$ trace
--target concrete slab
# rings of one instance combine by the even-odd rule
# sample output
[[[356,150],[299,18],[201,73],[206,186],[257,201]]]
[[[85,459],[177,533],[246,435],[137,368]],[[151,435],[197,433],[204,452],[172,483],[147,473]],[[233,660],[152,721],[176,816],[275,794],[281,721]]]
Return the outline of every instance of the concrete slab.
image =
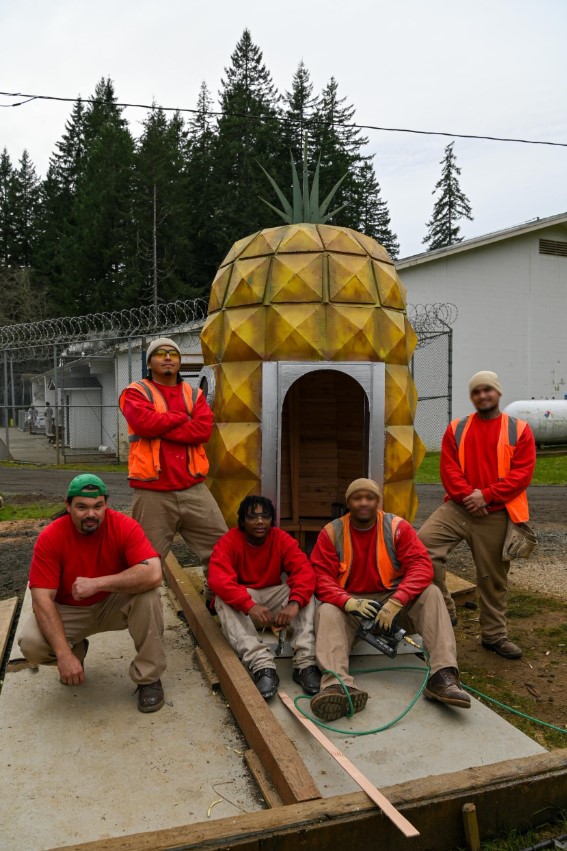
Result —
[[[222,697],[212,695],[193,659],[194,644],[185,624],[174,615],[165,597],[166,626],[165,641],[169,666],[163,678],[167,703],[158,713],[145,715],[137,711],[133,687],[127,673],[133,645],[126,631],[93,636],[88,654],[85,685],[75,688],[61,686],[53,667],[7,673],[0,699],[0,749],[3,759],[0,792],[4,812],[0,849],[12,851],[39,849],[207,820],[212,803],[211,820],[264,808],[245,765],[243,754],[246,746]]]
[[[378,788],[510,759],[544,753],[545,749],[473,698],[470,711],[451,708],[421,697],[407,715],[390,729],[365,736],[355,737],[322,730],[337,746]],[[405,653],[393,660],[381,655],[356,655],[351,664],[352,670],[382,668],[388,672],[364,674],[356,677],[358,686],[366,689],[371,694],[366,709],[351,720],[343,718],[330,725],[351,732],[379,728],[394,720],[412,700],[423,681],[425,667],[419,659]],[[278,699],[274,698],[271,703],[274,713],[300,752],[324,797],[358,791],[358,787],[333,759],[293,717]],[[276,661],[282,688],[294,699],[302,691],[292,680],[292,667],[289,659]],[[395,671],[397,666],[414,666],[418,671]],[[301,700],[300,707],[309,712],[309,700]],[[357,654],[364,652],[365,642],[356,644]]]

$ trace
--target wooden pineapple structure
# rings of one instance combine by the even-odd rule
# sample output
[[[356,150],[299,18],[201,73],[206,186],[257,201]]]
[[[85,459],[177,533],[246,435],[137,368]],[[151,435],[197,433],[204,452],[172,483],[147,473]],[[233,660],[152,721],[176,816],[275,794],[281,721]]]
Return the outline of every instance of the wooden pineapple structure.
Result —
[[[406,315],[405,293],[388,252],[373,239],[353,230],[324,223],[332,214],[325,215],[332,192],[321,206],[317,197],[319,164],[309,194],[304,164],[304,190],[301,194],[294,162],[294,206],[290,205],[274,184],[289,224],[262,230],[235,243],[218,270],[212,286],[208,316],[201,338],[205,363],[214,368],[216,386],[213,407],[216,424],[207,450],[211,464],[209,485],[229,524],[234,523],[239,502],[248,494],[261,492],[262,448],[262,365],[263,361],[354,362],[380,361],[385,363],[385,393],[384,406],[385,444],[383,497],[385,509],[413,520],[417,505],[413,478],[426,450],[413,427],[417,395],[408,366],[417,340]],[[309,502],[309,487],[314,492],[307,513],[325,522],[332,514],[332,502],[343,500],[346,483],[367,470],[350,462],[348,447],[337,461],[339,472],[332,473],[333,458],[317,458],[315,450],[304,454],[307,469],[301,482],[302,466],[287,443],[280,447],[279,458],[282,465],[280,503],[282,519],[289,513],[286,507],[293,489]],[[363,443],[363,426],[359,406],[349,414],[348,378],[328,371],[314,374],[321,379],[311,383],[310,397],[316,418],[320,395],[319,426],[308,416],[311,427],[322,434],[335,426],[329,400],[333,393],[341,394],[332,410],[342,412],[341,427],[350,432],[343,444]],[[289,407],[284,410],[284,417],[293,416]],[[330,476],[328,488],[322,484]]]

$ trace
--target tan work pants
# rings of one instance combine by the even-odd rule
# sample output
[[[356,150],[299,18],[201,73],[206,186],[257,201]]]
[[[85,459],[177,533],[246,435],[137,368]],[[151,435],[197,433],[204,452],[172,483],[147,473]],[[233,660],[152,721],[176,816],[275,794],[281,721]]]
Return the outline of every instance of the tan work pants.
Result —
[[[264,668],[275,668],[274,656],[268,647],[260,641],[257,630],[250,617],[226,604],[217,596],[215,600],[215,606],[224,635],[245,666],[253,673]],[[315,602],[313,596],[307,606],[301,608],[296,616],[290,623],[293,632],[291,642],[294,651],[293,666],[299,669],[315,664],[315,639],[314,626]],[[285,584],[259,589],[248,588],[247,591],[255,602],[268,607],[274,617],[287,604],[289,597],[289,587]]]
[[[129,673],[132,680],[139,686],[157,681],[167,666],[162,640],[164,625],[161,597],[158,588],[138,594],[111,594],[101,602],[90,606],[70,606],[54,603],[62,620],[66,637],[73,652],[82,664],[84,655],[83,639],[89,636],[108,631],[128,629],[133,640],[137,653],[130,665]],[[33,614],[25,624],[18,642],[24,656],[33,666],[56,663],[55,654],[40,629],[35,616]]]
[[[429,654],[432,674],[445,667],[458,668],[457,662],[455,637],[441,593],[437,587],[430,585],[399,612],[396,623],[410,634],[419,633]],[[349,654],[355,642],[360,620],[358,616],[351,614],[332,604],[323,603],[317,608],[316,619],[316,655],[317,663],[321,671],[329,670],[338,674],[347,686],[354,686],[354,680],[349,671]],[[338,679],[330,674],[322,674],[321,689],[338,683]],[[392,593],[353,595],[361,598],[385,601]]]
[[[219,538],[226,533],[228,529],[219,507],[206,485],[202,483],[182,491],[157,491],[141,489],[134,489],[132,516],[142,527],[151,544],[158,552],[163,562],[170,550],[176,533],[180,533],[186,544],[202,561],[206,578],[212,549]]]
[[[418,532],[418,536],[429,552],[434,568],[434,583],[440,588],[451,617],[456,614],[455,604],[448,591],[445,582],[447,562],[450,554],[460,541],[465,540],[470,548],[476,568],[480,607],[479,618],[481,636],[484,641],[493,642],[507,636],[506,621],[509,562],[502,561],[502,551],[508,523],[508,516],[505,510],[494,512],[482,517],[474,517],[463,507],[448,500],[431,515]]]

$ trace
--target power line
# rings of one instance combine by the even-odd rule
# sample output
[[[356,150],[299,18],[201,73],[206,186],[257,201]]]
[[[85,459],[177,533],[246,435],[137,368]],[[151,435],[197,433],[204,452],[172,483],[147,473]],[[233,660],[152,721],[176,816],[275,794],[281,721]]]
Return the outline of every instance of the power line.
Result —
[[[488,135],[457,133],[445,131],[434,131],[353,123],[345,123],[337,121],[331,121],[332,126],[363,130],[398,133],[489,141],[560,147],[567,147],[567,142],[560,142]],[[171,107],[159,106],[165,112],[179,112],[221,117],[231,117],[262,121],[268,119],[292,122],[300,120],[289,116],[281,115],[253,115],[249,113],[241,113],[224,111],[206,110],[184,107]],[[23,106],[35,100],[66,102],[75,103],[79,98],[74,98],[34,94],[26,94],[19,92],[12,93],[0,91],[0,95],[13,98],[20,97],[25,100],[9,104],[0,104],[0,108],[11,108]],[[114,106],[125,108],[139,108],[149,110],[156,109],[156,104],[143,104],[124,102],[113,102]],[[93,98],[80,98],[83,103],[108,105],[107,101]]]

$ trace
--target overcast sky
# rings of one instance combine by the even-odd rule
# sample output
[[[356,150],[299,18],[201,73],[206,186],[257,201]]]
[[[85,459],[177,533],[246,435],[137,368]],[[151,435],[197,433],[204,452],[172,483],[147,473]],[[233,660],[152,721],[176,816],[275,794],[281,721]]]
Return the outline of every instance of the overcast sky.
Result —
[[[241,31],[248,26],[279,91],[289,89],[293,73],[302,58],[318,90],[335,75],[341,92],[355,106],[358,123],[567,142],[565,33],[567,29],[567,4],[562,0],[467,0],[292,0],[270,3],[265,0],[218,0],[209,3],[179,0],[0,0],[0,90],[74,97],[91,95],[100,76],[113,78],[119,101],[194,108],[201,81],[205,80],[214,96]],[[461,186],[471,203],[475,221],[463,223],[462,234],[470,237],[567,210],[567,148],[456,139],[455,150],[461,173]],[[441,171],[439,164],[448,138],[369,131],[369,153],[375,153],[375,169],[405,256],[419,251],[434,201],[432,191]],[[0,108],[0,148],[6,147],[15,162],[26,147],[39,173],[44,176],[51,151],[62,133],[72,105],[37,101],[17,108]],[[146,111],[128,108],[126,115],[136,136]]]

